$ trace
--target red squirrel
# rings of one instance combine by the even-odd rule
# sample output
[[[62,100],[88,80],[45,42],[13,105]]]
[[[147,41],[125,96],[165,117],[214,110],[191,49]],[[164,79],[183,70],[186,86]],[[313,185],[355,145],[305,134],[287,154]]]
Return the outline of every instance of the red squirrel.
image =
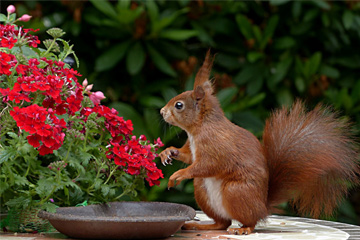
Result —
[[[250,234],[258,221],[265,219],[277,205],[289,200],[300,214],[308,214],[315,218],[323,214],[329,215],[347,192],[350,184],[358,184],[359,168],[358,161],[359,155],[347,122],[338,118],[337,114],[319,105],[307,113],[304,104],[300,101],[296,101],[290,110],[285,107],[272,113],[265,125],[262,143],[250,132],[234,124],[226,118],[216,97],[209,78],[214,59],[208,50],[203,64],[196,76],[193,90],[184,92],[170,100],[160,112],[166,122],[179,127],[186,131],[188,139],[182,148],[169,147],[160,153],[161,162],[165,165],[173,158],[190,165],[186,168],[177,171],[169,178],[168,187],[173,187],[185,179],[194,179],[194,193],[197,203],[204,213],[214,220],[214,224],[202,224],[194,222],[185,223],[182,229],[213,230],[225,230],[230,226],[232,218],[244,225],[240,228],[228,228],[230,234]]]

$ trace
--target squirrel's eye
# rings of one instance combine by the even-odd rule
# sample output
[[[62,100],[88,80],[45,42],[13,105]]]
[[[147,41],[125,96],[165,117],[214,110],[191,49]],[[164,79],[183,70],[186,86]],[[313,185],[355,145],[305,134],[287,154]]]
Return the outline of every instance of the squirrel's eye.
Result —
[[[181,102],[176,102],[175,104],[175,108],[179,110],[180,110],[183,108],[184,104]]]

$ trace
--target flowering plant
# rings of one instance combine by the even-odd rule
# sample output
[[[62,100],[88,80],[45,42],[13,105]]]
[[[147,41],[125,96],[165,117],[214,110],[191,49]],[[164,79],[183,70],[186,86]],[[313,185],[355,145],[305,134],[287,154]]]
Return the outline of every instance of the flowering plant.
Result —
[[[57,206],[69,206],[86,201],[91,203],[112,201],[128,197],[136,197],[138,191],[144,184],[145,179],[151,187],[158,184],[163,175],[154,162],[157,149],[163,145],[159,138],[152,143],[143,135],[138,138],[132,134],[133,127],[132,122],[119,116],[117,111],[100,104],[104,96],[101,92],[91,92],[92,88],[85,79],[81,85],[76,77],[82,76],[66,63],[67,56],[72,55],[78,64],[77,58],[69,43],[61,38],[65,33],[60,29],[56,28],[46,31],[53,38],[43,41],[45,48],[39,47],[40,42],[37,36],[32,35],[33,29],[25,29],[14,24],[18,21],[29,21],[30,15],[16,19],[14,6],[9,6],[7,15],[0,14],[0,21],[5,23],[0,25],[0,183],[1,207],[26,207],[36,205],[51,211]]]

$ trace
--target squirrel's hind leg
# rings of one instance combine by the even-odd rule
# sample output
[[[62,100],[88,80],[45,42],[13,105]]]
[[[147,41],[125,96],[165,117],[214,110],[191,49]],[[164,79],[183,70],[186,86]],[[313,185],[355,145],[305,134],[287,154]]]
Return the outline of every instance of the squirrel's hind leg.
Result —
[[[208,194],[204,186],[204,179],[200,178],[194,178],[195,198],[197,203],[203,212],[209,217],[213,219],[215,223],[207,224],[203,224],[196,222],[191,222],[185,223],[182,229],[187,230],[225,230],[230,226],[232,222],[230,218],[227,219],[214,212],[214,208],[209,205],[209,199]]]
[[[257,186],[258,182],[255,183],[250,181],[231,181],[224,184],[223,191],[223,203],[226,209],[231,215],[232,219],[239,221],[239,222],[244,225],[240,228],[229,228],[228,231],[231,234],[241,235],[244,234],[246,235],[252,233],[258,221],[267,217],[268,213],[266,202],[266,191],[260,191],[259,189],[265,189],[267,188]]]
[[[202,224],[194,222],[185,223],[182,227],[183,230],[226,230],[231,224],[231,220],[226,220],[228,221],[220,222],[216,222],[213,224]]]
[[[254,228],[255,227],[248,227],[244,226],[240,228],[229,228],[228,231],[230,234],[239,235],[247,235],[253,232]]]

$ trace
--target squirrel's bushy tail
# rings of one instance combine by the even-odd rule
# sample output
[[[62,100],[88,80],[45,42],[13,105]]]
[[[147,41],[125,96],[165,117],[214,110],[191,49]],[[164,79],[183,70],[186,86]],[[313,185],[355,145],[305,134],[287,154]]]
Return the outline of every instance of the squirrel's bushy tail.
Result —
[[[308,214],[316,218],[322,215],[331,215],[336,206],[346,194],[350,186],[358,183],[359,171],[359,156],[347,121],[338,118],[337,114],[319,104],[314,110],[307,112],[302,102],[296,101],[290,109],[283,108],[273,113],[266,123],[263,137],[264,151],[269,167],[269,180],[268,203],[270,208],[282,202],[289,200],[300,214]]]

